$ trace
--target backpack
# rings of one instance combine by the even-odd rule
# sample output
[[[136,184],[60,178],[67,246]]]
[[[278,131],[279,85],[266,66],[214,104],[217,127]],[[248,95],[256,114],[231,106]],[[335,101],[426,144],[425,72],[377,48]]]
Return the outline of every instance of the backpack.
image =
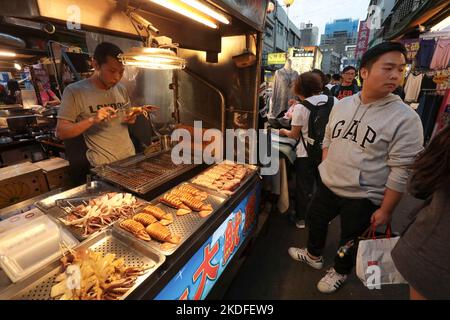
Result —
[[[310,159],[314,161],[314,163],[318,165],[321,161],[322,157],[322,145],[325,135],[325,130],[329,120],[329,116],[332,109],[334,105],[334,97],[330,96],[329,95],[327,103],[320,103],[316,106],[312,104],[306,100],[302,102],[302,105],[306,107],[310,112],[308,123],[308,140],[305,144],[305,140],[302,136],[303,143]]]

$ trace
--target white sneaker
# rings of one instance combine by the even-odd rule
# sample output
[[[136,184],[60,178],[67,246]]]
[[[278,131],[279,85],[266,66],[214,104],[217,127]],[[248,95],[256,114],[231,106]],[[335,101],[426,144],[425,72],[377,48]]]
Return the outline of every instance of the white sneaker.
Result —
[[[304,229],[306,225],[305,220],[297,220],[295,223],[296,227],[299,229]]]
[[[323,267],[324,262],[323,261],[323,257],[321,256],[316,260],[313,259],[309,256],[306,248],[300,248],[292,247],[288,249],[288,251],[289,255],[295,260],[308,264],[310,266],[315,269],[322,269]]]
[[[317,287],[320,292],[325,293],[333,293],[339,289],[346,281],[347,279],[347,275],[343,275],[336,272],[334,268],[330,268],[327,272],[327,274],[318,282]]]

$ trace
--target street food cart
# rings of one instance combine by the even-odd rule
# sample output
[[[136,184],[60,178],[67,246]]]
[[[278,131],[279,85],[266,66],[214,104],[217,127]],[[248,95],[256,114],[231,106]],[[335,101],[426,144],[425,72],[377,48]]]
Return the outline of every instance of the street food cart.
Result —
[[[99,299],[199,299],[221,294],[215,285],[231,267],[242,259],[244,251],[254,237],[260,197],[260,179],[257,166],[237,163],[232,158],[217,164],[193,163],[173,164],[170,145],[155,152],[143,152],[121,161],[93,169],[87,183],[68,190],[57,189],[21,204],[0,211],[0,299],[69,299],[74,298]],[[194,121],[202,121],[202,129],[216,128],[224,134],[226,129],[256,129],[262,38],[267,1],[216,0],[212,1],[103,1],[36,0],[18,2],[7,7],[0,1],[2,15],[45,23],[76,33],[84,33],[89,52],[102,40],[117,43],[124,52],[123,62],[127,67],[124,78],[133,105],[153,104],[160,107],[160,112],[149,118],[141,117],[133,129],[143,146],[147,146],[156,138],[163,139],[176,128],[183,128],[195,134]],[[156,70],[143,66],[134,50],[146,53],[155,41],[159,46],[153,49],[170,50],[171,61],[183,61],[175,67]],[[92,284],[92,270],[86,268],[87,263],[98,266],[104,275],[101,286]],[[37,252],[24,245],[31,243],[34,237]],[[153,137],[148,132],[150,125]]]

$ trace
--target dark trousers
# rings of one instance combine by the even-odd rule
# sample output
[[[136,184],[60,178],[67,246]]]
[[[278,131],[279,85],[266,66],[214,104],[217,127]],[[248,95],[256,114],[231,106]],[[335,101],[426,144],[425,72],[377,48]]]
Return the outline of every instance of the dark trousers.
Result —
[[[320,256],[326,243],[329,222],[339,215],[341,222],[341,234],[339,246],[342,246],[354,239],[356,245],[352,246],[345,256],[342,258],[336,255],[334,269],[341,274],[350,274],[356,261],[357,247],[357,238],[363,234],[370,226],[371,216],[379,207],[367,199],[352,199],[339,197],[330,190],[324,185],[320,183],[318,189],[313,198],[307,214],[307,223],[309,230],[309,235],[307,247],[309,252],[315,256]]]
[[[295,163],[296,186],[295,195],[295,205],[296,213],[295,215],[298,220],[305,220],[307,211],[314,193],[314,186],[316,179],[317,172],[317,167],[306,157],[302,158],[296,158]]]

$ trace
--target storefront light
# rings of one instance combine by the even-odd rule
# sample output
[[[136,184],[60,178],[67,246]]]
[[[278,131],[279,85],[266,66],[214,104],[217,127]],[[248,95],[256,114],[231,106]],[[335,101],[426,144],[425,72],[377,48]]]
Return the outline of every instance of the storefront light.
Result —
[[[450,16],[447,17],[447,18],[442,21],[431,28],[432,33],[433,32],[440,31],[447,28],[449,25],[450,27]]]
[[[172,50],[163,48],[147,48],[149,47],[140,48],[134,47],[129,51],[118,56],[124,65],[135,66],[135,67],[151,69],[165,70],[184,69],[186,65],[185,59],[179,58]]]
[[[218,26],[213,20],[209,19],[207,13],[195,8],[192,6],[185,3],[181,0],[149,0],[152,2],[180,14],[214,29],[218,29]],[[185,2],[190,2],[189,0]]]
[[[228,25],[230,22],[228,18],[207,6],[196,0],[180,0],[184,3],[204,13],[212,18],[213,18],[223,23]]]
[[[0,51],[0,56],[3,57],[16,57],[16,53],[8,51]]]

